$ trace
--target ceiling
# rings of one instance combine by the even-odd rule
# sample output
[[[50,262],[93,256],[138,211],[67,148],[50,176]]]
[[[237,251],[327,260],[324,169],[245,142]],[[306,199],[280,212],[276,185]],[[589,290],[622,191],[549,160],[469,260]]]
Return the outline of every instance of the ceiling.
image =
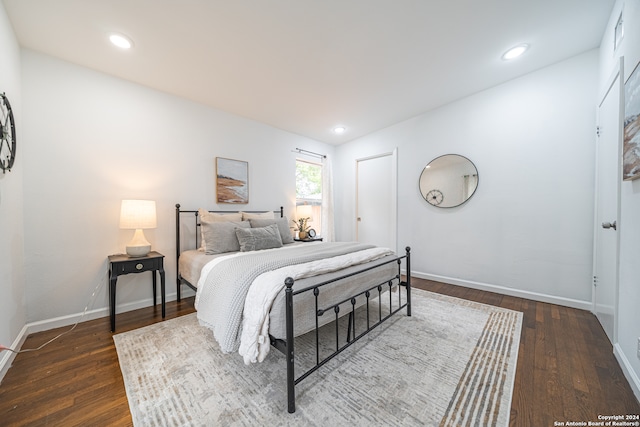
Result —
[[[437,107],[599,46],[615,0],[219,0],[2,0],[21,46],[307,137],[332,144],[340,144],[423,113]],[[110,32],[122,33],[133,40],[133,48],[124,52],[108,42]],[[522,42],[531,46],[525,55],[511,62],[500,59],[506,50]],[[338,125],[346,126],[346,132],[338,136],[331,131]]]

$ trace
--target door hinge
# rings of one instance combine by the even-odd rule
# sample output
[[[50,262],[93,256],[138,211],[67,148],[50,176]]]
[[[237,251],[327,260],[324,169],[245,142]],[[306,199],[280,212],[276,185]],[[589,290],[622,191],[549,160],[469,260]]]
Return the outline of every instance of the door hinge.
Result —
[[[593,286],[596,287],[597,287],[597,276],[593,276]]]
[[[600,126],[597,126],[596,129],[596,135],[599,137],[601,134],[601,130]]]

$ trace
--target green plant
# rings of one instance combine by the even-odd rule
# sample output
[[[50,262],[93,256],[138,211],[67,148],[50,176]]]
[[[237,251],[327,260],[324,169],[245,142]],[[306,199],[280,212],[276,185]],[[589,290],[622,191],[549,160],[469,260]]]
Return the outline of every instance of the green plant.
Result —
[[[295,225],[293,227],[295,231],[302,232],[307,232],[310,228],[309,224],[308,226],[308,221],[311,217],[306,217],[304,218],[300,218],[296,220],[292,220],[292,221]]]

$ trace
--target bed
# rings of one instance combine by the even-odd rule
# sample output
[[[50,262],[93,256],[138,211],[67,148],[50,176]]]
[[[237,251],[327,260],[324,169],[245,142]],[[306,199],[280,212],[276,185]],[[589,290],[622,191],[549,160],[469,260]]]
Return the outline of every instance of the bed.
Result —
[[[196,306],[199,323],[211,329],[223,352],[239,352],[247,364],[261,362],[272,347],[286,355],[288,413],[295,413],[295,386],[325,364],[396,313],[406,308],[408,317],[411,313],[410,247],[401,257],[386,249],[353,242],[294,242],[282,207],[275,211],[224,211],[184,210],[176,203],[177,299],[181,300],[181,287],[185,285],[196,290]],[[311,365],[296,376],[295,342],[299,337],[315,335],[315,355]],[[319,343],[320,331],[335,328],[335,339],[327,355],[325,343]],[[403,260],[406,276],[401,274]]]

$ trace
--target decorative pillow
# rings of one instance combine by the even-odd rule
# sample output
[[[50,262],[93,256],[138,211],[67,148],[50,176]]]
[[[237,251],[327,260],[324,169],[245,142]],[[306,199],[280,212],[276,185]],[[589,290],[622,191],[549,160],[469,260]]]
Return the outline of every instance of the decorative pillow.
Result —
[[[201,219],[201,225],[203,236],[203,240],[205,243],[205,253],[209,255],[230,252],[235,252],[240,251],[240,246],[235,231],[237,229],[249,229],[251,224],[247,221],[238,222],[224,221],[209,221],[206,219]]]
[[[202,208],[198,208],[198,215],[201,220],[205,220],[209,222],[224,222],[231,221],[238,222],[242,221],[242,215],[240,212],[226,213],[222,214],[209,212]],[[201,238],[199,250],[206,252],[206,241],[204,237],[204,230],[201,226]]]
[[[268,226],[266,225],[276,224],[279,230],[281,238],[283,244],[294,243],[293,237],[290,229],[289,224],[287,217],[275,219],[249,219],[252,228],[258,228]]]
[[[235,231],[240,247],[240,252],[253,251],[274,248],[282,247],[283,244],[281,239],[279,230],[277,224],[273,224],[260,228],[252,228],[246,229],[240,228],[236,228]]]
[[[206,218],[210,222],[217,221],[221,222],[232,221],[238,222],[242,221],[242,212],[220,213],[209,212],[201,207],[198,211],[198,215],[201,219]]]
[[[245,221],[252,219],[275,219],[273,211],[265,211],[267,212],[257,213],[253,213],[241,212],[242,216],[242,220]]]

